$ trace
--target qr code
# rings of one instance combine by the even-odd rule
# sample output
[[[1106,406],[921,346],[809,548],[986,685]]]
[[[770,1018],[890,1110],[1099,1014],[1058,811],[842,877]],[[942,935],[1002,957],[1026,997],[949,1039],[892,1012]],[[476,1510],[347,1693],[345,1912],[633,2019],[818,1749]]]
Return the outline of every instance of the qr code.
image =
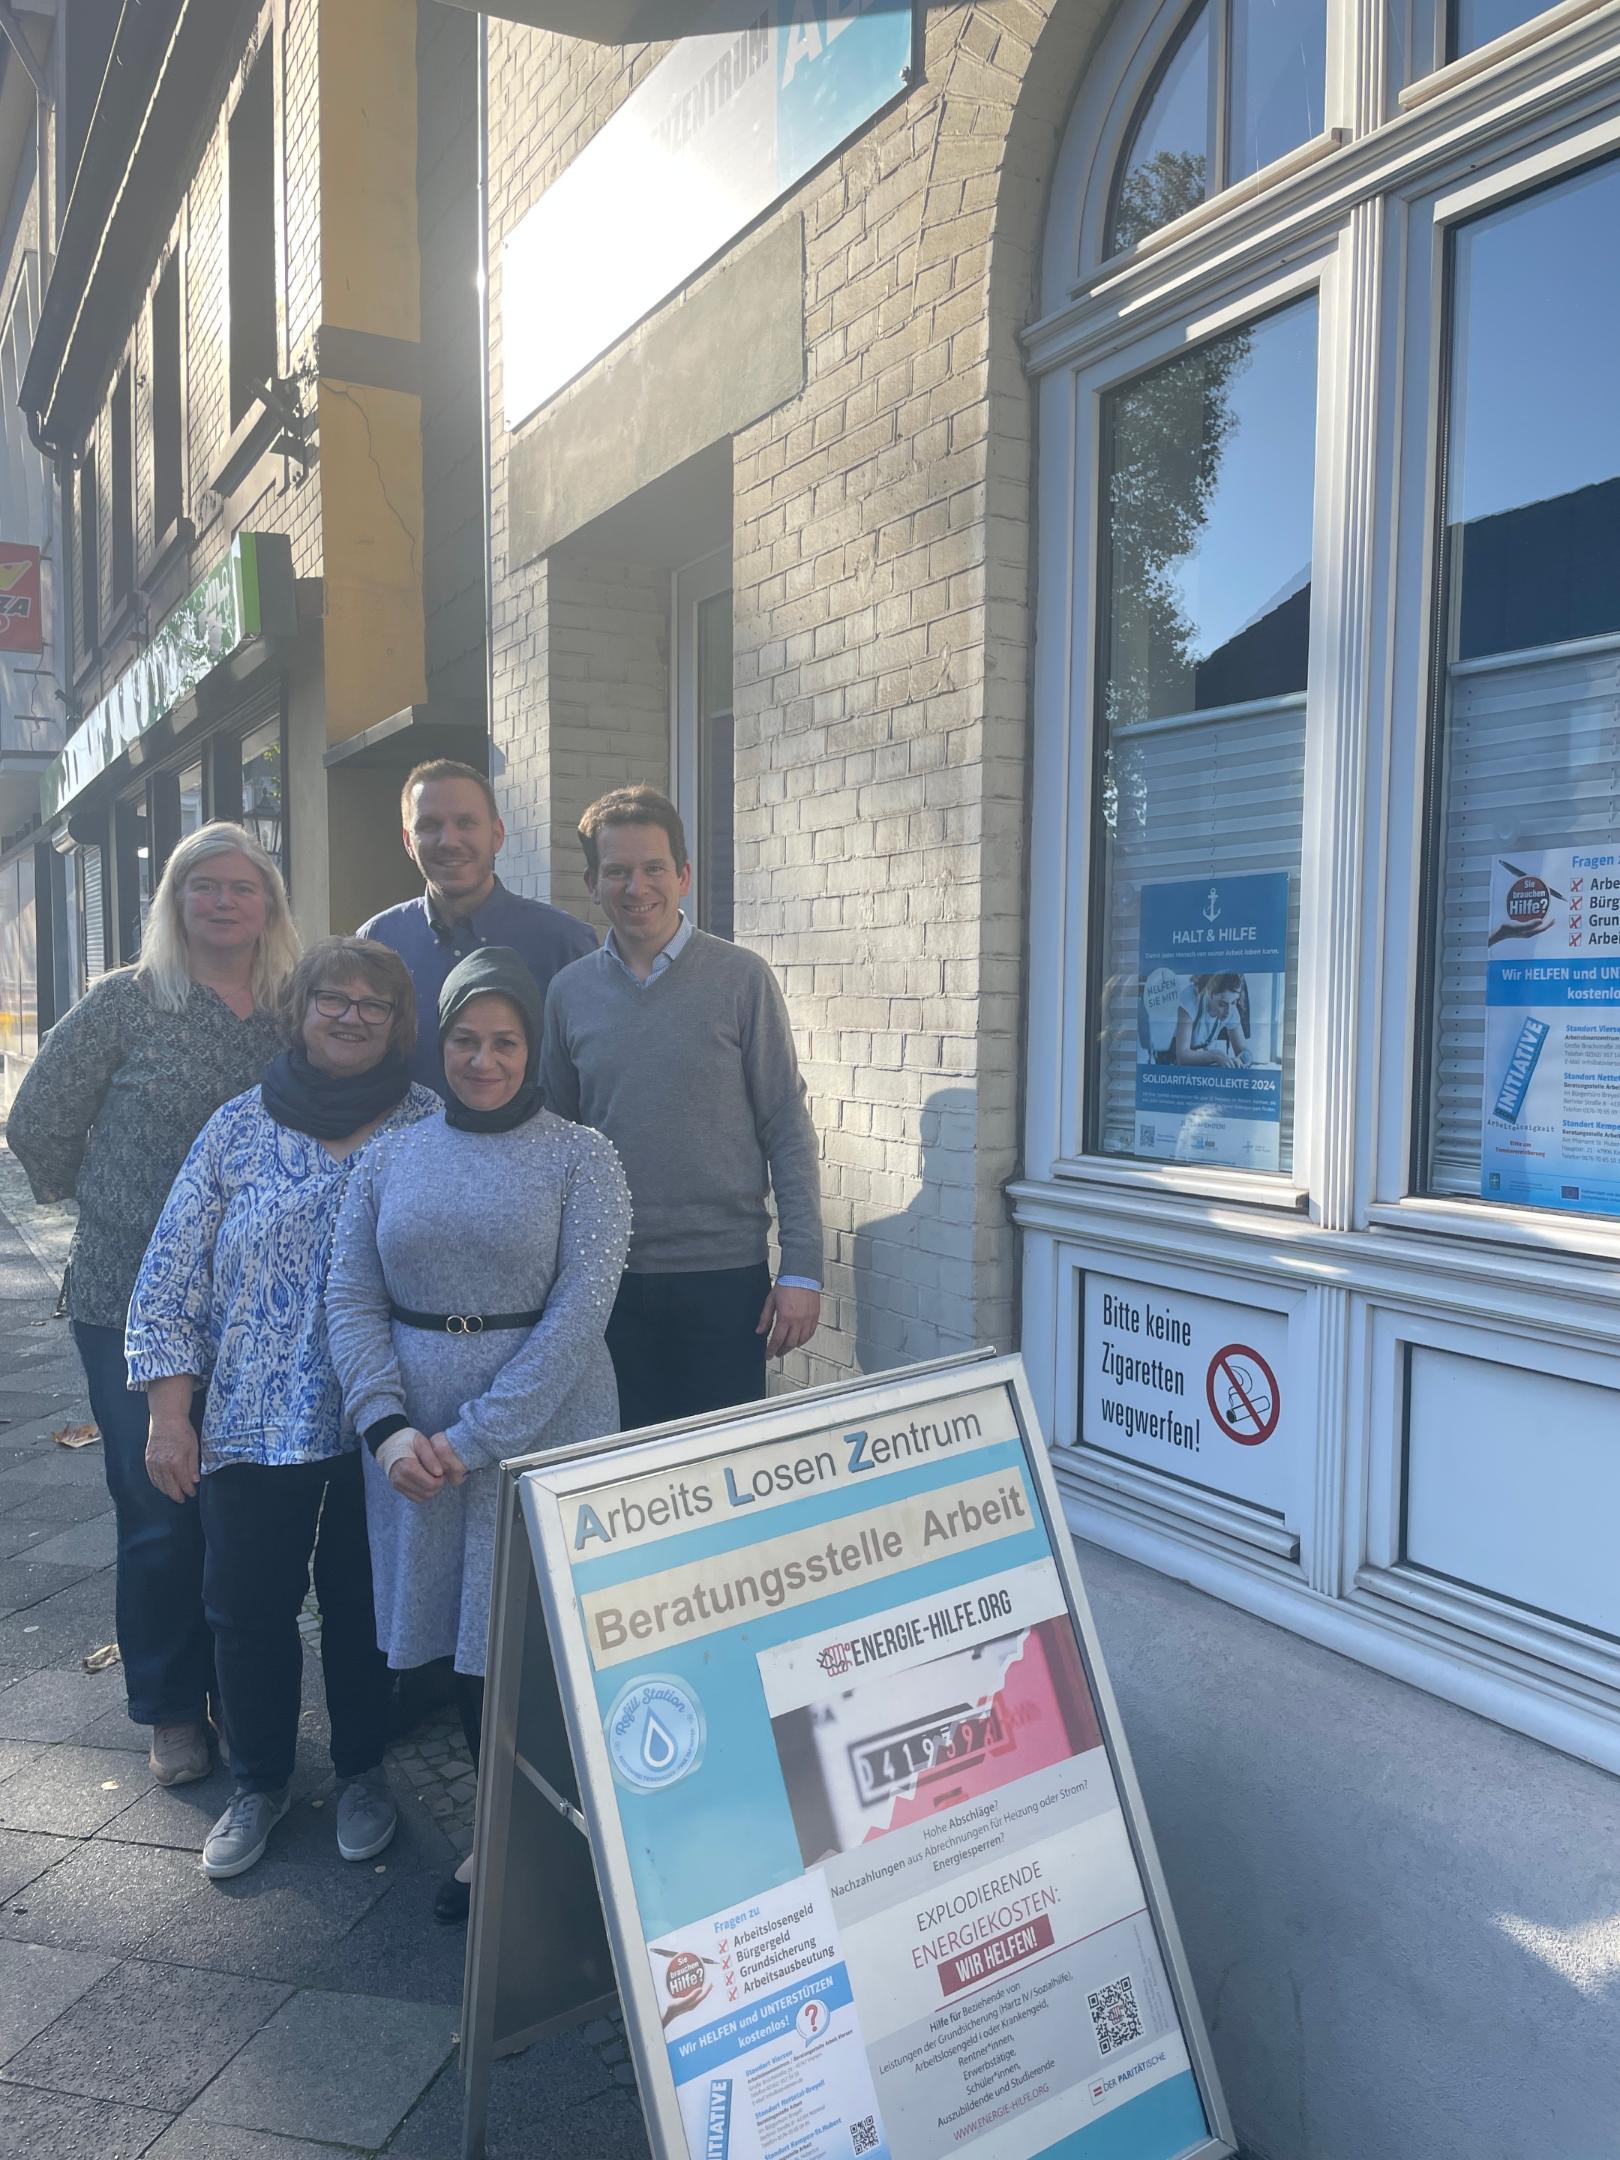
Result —
[[[1143,2037],[1143,2028],[1131,1978],[1124,1976],[1087,1995],[1088,2003],[1101,2054],[1105,2056]]]
[[[853,2154],[858,2157],[873,2151],[879,2146],[879,2138],[875,2116],[871,2114],[850,2124],[850,2136]]]

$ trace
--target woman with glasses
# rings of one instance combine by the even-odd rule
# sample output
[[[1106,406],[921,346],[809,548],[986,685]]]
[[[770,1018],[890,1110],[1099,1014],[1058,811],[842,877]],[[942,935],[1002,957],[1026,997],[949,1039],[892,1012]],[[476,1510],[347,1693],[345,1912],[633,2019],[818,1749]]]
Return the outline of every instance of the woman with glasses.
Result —
[[[303,1656],[298,1619],[314,1568],[333,1765],[342,1785],[336,1812],[337,1846],[347,1860],[371,1859],[393,1836],[397,1817],[383,1771],[389,1674],[377,1643],[361,1466],[328,1350],[323,1298],[334,1226],[351,1173],[371,1143],[433,1113],[439,1098],[410,1080],[416,1009],[410,976],[391,950],[363,939],[328,938],[305,954],[288,987],[286,1021],[291,1043],[254,1089],[221,1107],[198,1136],[159,1219],[131,1298],[127,1345],[130,1385],[145,1389],[150,1407],[149,1472],[153,1485],[178,1505],[199,1494],[206,1548],[204,1599],[214,1639],[236,1793],[203,1847],[203,1871],[223,1879],[255,1865],[291,1800]],[[200,1437],[189,1413],[196,1391],[207,1385]]]
[[[165,1497],[146,1474],[147,1405],[126,1383],[125,1327],[130,1294],[149,1238],[189,1147],[218,1105],[252,1084],[284,1041],[279,1001],[299,954],[281,873],[258,842],[237,825],[215,822],[184,838],[172,852],[154,897],[137,965],[103,975],[48,1034],[12,1105],[6,1137],[41,1203],[78,1198],[65,1298],[103,1446],[103,1463],[117,1521],[116,1622],[130,1717],[152,1729],[150,1762],[159,1783],[175,1785],[206,1777],[211,1765],[208,1708],[214,1689],[214,1647],[203,1609],[203,1536],[196,1501]]]
[[[339,1224],[327,1298],[332,1351],[350,1416],[375,1457],[367,1482],[380,1640],[397,1670],[452,1656],[459,1709],[474,1763],[478,1760],[500,1464],[507,1457],[616,1431],[619,1401],[604,1334],[628,1248],[631,1200],[615,1149],[603,1135],[545,1111],[538,1083],[542,998],[532,973],[512,949],[485,946],[462,959],[443,984],[438,1021],[448,1094],[444,1113],[374,1150],[352,1180]],[[466,1863],[435,1899],[436,1917],[453,1924],[468,1917],[470,1868]]]

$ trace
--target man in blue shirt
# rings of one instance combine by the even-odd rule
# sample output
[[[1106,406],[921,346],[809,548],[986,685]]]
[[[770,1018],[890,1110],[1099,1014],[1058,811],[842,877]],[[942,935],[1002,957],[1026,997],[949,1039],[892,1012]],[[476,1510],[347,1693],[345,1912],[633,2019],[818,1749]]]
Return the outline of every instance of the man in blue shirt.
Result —
[[[490,782],[470,764],[438,758],[413,768],[404,783],[401,800],[404,848],[425,879],[422,897],[384,910],[361,926],[359,934],[387,945],[402,957],[416,987],[420,1021],[412,1077],[444,1097],[446,1086],[435,1018],[443,982],[458,962],[479,946],[500,945],[514,949],[532,972],[543,997],[554,974],[597,946],[593,930],[565,911],[508,891],[495,874],[495,860],[506,835]]]

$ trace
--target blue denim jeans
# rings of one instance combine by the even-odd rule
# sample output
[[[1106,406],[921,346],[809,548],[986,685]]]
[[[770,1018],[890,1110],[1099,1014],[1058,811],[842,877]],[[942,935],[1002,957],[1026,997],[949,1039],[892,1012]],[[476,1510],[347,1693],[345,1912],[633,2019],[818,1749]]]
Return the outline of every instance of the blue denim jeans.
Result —
[[[128,1389],[123,1331],[74,1321],[72,1330],[86,1376],[92,1411],[102,1436],[104,1469],[117,1520],[116,1625],[131,1719],[145,1726],[202,1721],[214,1688],[214,1645],[203,1607],[204,1540],[197,1499],[176,1504],[151,1484],[145,1465],[148,1419],[146,1395]],[[194,1401],[193,1421],[201,1427],[202,1395]]]

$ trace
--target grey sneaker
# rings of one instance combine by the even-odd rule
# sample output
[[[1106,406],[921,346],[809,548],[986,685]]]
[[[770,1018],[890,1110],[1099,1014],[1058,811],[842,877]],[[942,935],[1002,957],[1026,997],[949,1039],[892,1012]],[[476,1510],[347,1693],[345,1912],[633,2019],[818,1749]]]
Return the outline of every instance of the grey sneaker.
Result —
[[[149,1764],[158,1782],[166,1787],[199,1781],[209,1776],[212,1767],[208,1727],[200,1721],[154,1726],[149,1756]]]
[[[339,1852],[348,1861],[368,1860],[384,1850],[394,1837],[397,1826],[397,1809],[383,1768],[379,1766],[349,1780],[342,1790],[336,1810],[336,1830]]]
[[[203,1870],[211,1879],[235,1877],[253,1867],[263,1855],[272,1830],[288,1812],[291,1797],[285,1787],[279,1792],[238,1790],[205,1841],[202,1857]]]

